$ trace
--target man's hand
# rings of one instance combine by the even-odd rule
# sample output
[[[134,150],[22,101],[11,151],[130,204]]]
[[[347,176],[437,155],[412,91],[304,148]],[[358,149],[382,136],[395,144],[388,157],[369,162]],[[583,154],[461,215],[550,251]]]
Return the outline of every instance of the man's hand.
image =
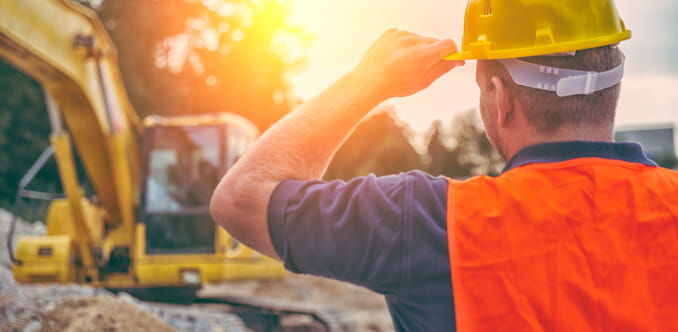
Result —
[[[401,97],[408,96],[426,88],[433,82],[456,66],[464,65],[464,61],[452,61],[444,60],[443,57],[457,51],[457,46],[451,39],[442,40],[430,37],[425,37],[406,31],[395,29],[390,29],[374,42],[358,65],[350,74],[360,78],[361,82],[370,87],[370,91],[383,100],[393,97]]]
[[[398,30],[389,30],[374,43],[357,67],[317,96],[293,111],[269,129],[241,159],[228,171],[215,190],[210,206],[213,219],[239,240],[252,248],[272,257],[278,258],[270,238],[267,220],[267,209],[272,192],[280,182],[287,179],[308,180],[321,178],[335,152],[365,115],[381,102],[392,97],[407,96],[428,87],[431,83],[454,67],[464,63],[443,60],[443,56],[456,52],[456,45],[450,40],[440,40]]]

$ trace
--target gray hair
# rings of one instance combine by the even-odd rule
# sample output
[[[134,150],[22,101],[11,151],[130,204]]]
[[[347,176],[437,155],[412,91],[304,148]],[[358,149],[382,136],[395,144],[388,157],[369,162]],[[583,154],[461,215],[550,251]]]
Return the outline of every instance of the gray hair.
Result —
[[[478,60],[484,62],[483,74],[488,79],[484,80],[490,85],[490,78],[496,76],[500,78],[517,99],[525,111],[529,124],[542,133],[551,133],[566,125],[589,129],[613,128],[616,107],[620,92],[620,84],[594,93],[590,95],[577,95],[565,97],[559,97],[553,92],[535,89],[515,84],[513,80],[502,64],[495,60]],[[602,72],[612,69],[622,63],[623,55],[620,49],[615,45],[601,47],[577,51],[575,56],[541,56],[521,58],[521,60],[541,65],[569,69]]]

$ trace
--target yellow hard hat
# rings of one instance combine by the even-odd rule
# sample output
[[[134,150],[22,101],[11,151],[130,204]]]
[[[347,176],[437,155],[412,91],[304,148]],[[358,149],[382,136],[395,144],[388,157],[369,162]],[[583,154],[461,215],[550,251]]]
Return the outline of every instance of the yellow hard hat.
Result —
[[[500,59],[534,56],[574,51],[618,43],[631,37],[631,31],[626,29],[619,16],[613,0],[469,0],[466,11],[461,51],[445,58],[449,60]]]

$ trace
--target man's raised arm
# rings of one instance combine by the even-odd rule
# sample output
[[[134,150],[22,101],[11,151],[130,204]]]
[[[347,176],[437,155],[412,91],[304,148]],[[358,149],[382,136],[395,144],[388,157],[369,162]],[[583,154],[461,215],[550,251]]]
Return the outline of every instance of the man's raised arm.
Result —
[[[237,239],[254,249],[272,257],[278,258],[269,236],[267,221],[267,210],[269,199],[276,185],[285,179],[304,180],[320,179],[336,151],[365,115],[380,103],[392,97],[408,96],[425,88],[442,75],[461,63],[443,60],[443,57],[457,51],[453,41],[420,36],[409,32],[393,29],[384,33],[370,48],[357,66],[324,91],[283,118],[268,130],[219,182],[211,201],[210,208],[213,219]]]

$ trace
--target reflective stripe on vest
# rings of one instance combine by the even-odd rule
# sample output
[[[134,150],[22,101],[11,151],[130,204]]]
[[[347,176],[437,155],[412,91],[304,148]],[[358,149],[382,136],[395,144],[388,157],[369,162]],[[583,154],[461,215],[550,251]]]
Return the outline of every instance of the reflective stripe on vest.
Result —
[[[634,163],[596,158],[582,158],[556,163],[532,164],[516,168],[496,178],[477,177],[464,182],[449,180],[447,218],[451,273],[458,331],[678,331],[678,172]]]

